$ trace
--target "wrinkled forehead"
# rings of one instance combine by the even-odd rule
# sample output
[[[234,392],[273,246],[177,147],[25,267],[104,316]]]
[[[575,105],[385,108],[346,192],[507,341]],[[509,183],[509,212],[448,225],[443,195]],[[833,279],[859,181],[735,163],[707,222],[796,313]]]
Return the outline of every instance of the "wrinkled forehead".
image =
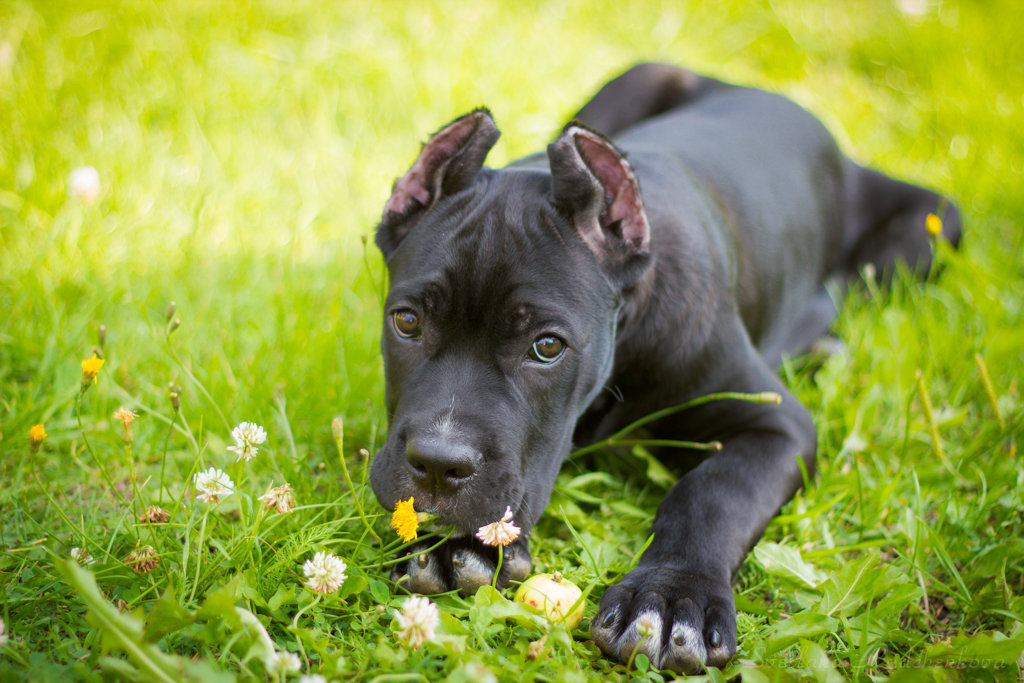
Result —
[[[392,288],[390,297],[443,297],[469,315],[481,308],[498,306],[504,311],[535,307],[546,301],[559,306],[581,304],[607,305],[614,295],[595,260],[566,220],[559,216],[547,200],[548,185],[534,174],[501,172],[479,182],[473,192],[453,199],[414,228],[389,264]]]

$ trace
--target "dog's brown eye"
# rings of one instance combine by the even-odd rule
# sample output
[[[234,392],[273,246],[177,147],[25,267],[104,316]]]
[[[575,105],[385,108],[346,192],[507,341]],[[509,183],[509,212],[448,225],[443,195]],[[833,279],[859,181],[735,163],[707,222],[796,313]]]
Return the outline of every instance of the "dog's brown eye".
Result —
[[[531,360],[537,361],[543,363],[551,363],[557,360],[564,353],[565,344],[560,338],[553,336],[548,335],[540,337],[534,341],[528,355]]]
[[[419,317],[409,309],[403,309],[393,313],[393,325],[396,332],[400,337],[408,339],[419,337],[421,333]]]

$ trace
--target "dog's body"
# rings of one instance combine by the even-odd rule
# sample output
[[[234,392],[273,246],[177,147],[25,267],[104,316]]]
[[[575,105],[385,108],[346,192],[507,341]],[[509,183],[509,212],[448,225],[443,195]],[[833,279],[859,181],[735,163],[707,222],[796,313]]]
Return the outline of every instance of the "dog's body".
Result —
[[[811,115],[780,96],[720,83],[674,67],[642,64],[605,86],[543,156],[531,157],[498,171],[481,167],[499,134],[487,111],[476,111],[449,124],[427,143],[411,170],[396,183],[377,234],[391,276],[383,337],[390,432],[370,474],[377,497],[387,508],[414,495],[417,508],[434,512],[466,534],[398,568],[414,592],[470,591],[492,579],[497,554],[471,537],[476,528],[498,519],[508,505],[526,532],[546,506],[559,466],[573,445],[593,442],[657,410],[717,391],[778,392],[780,405],[723,400],[671,415],[648,426],[657,438],[722,442],[679,481],[659,507],[651,543],[637,568],[605,593],[590,633],[604,651],[625,661],[639,647],[657,667],[689,672],[726,662],[735,651],[736,625],[730,579],[771,518],[802,483],[800,462],[813,473],[816,435],[808,411],[784,388],[771,370],[785,354],[797,353],[825,334],[835,312],[825,281],[835,293],[867,263],[889,272],[897,259],[925,268],[930,256],[925,217],[944,210],[946,236],[958,240],[959,218],[937,195],[856,166],[842,157],[831,137]],[[526,534],[505,550],[501,580],[522,579],[530,570]]]

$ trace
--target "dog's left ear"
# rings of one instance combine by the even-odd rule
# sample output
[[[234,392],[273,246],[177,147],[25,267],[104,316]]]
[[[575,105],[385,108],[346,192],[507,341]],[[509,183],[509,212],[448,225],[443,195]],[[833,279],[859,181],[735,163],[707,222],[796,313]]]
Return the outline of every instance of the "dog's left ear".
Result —
[[[552,177],[552,196],[555,206],[571,219],[580,235],[610,277],[622,287],[632,284],[649,261],[650,245],[650,227],[637,180],[632,168],[623,155],[609,140],[579,124],[568,125],[559,138],[547,148]]]
[[[472,185],[483,166],[485,158],[501,134],[488,110],[480,108],[450,123],[432,136],[422,149],[416,161],[403,177],[396,181],[392,193],[385,206],[381,223],[378,230],[377,242],[386,257],[404,238],[420,216],[443,196],[455,193]]]

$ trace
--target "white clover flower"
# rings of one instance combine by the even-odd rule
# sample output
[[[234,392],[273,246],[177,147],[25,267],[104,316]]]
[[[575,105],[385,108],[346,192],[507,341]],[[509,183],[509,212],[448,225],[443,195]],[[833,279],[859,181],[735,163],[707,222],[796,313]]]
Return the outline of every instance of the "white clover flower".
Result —
[[[298,683],[328,683],[328,680],[323,675],[319,674],[309,674],[298,677]]]
[[[3,620],[0,618],[0,647],[4,646],[8,640],[8,635],[6,631],[6,626]]]
[[[246,422],[242,422],[232,430],[231,436],[235,441],[235,445],[228,447],[228,451],[234,452],[239,460],[250,461],[258,452],[258,446],[264,443],[267,437],[266,433],[262,427],[254,423]]]
[[[438,607],[428,599],[421,596],[414,596],[406,599],[400,612],[396,612],[395,617],[401,629],[398,634],[400,639],[413,649],[417,649],[425,642],[434,638],[435,632],[440,620]]]
[[[68,192],[71,197],[86,204],[91,204],[96,200],[100,193],[101,188],[99,175],[97,170],[91,166],[75,168],[69,175],[68,184]]]
[[[211,467],[207,471],[197,473],[194,479],[197,498],[202,501],[216,503],[233,492],[234,485],[229,476],[221,470]]]
[[[78,564],[84,566],[93,564],[96,561],[86,549],[78,547],[72,547],[70,551],[70,557]]]
[[[480,527],[476,535],[478,539],[487,545],[494,546],[506,546],[517,540],[522,530],[512,522],[512,512],[510,507],[507,507],[505,513],[499,521]]]
[[[297,673],[301,668],[301,661],[295,653],[284,651],[279,652],[273,652],[265,659],[265,665],[268,673],[272,675],[277,676],[293,673]]]
[[[310,590],[323,594],[335,592],[346,578],[347,565],[342,559],[328,552],[320,551],[315,554],[313,558],[304,563],[303,572],[307,580],[306,585]]]
[[[279,514],[286,514],[291,512],[296,502],[290,484],[286,483],[279,487],[272,487],[262,496],[258,498],[264,505],[266,509],[276,509]]]

